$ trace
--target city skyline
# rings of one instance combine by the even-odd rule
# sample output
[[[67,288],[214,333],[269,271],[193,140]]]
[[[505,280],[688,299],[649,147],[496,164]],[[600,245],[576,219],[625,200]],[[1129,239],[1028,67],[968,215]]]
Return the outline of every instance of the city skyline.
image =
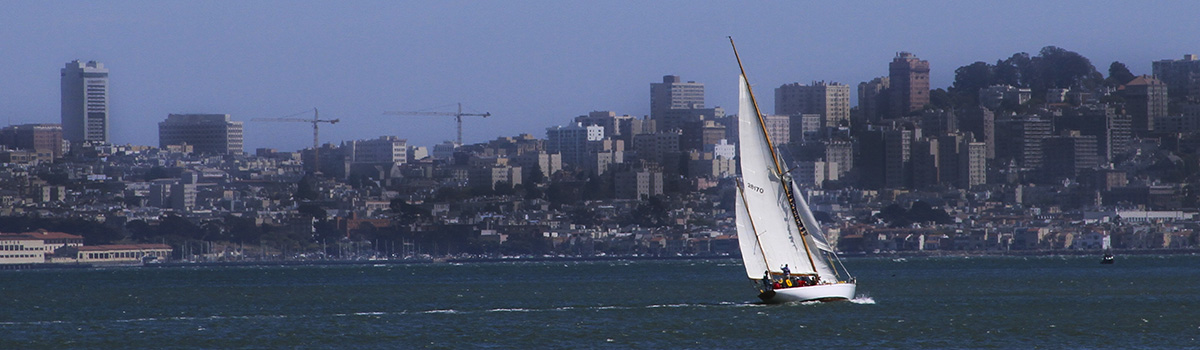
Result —
[[[1187,18],[1194,4],[1127,4],[1115,2],[1014,2],[1002,9],[971,3],[917,2],[897,10],[884,3],[845,5],[803,4],[709,4],[701,6],[683,2],[593,4],[544,2],[514,4],[358,2],[354,3],[257,1],[245,3],[196,4],[183,2],[78,2],[69,6],[41,3],[9,3],[0,18],[9,25],[0,38],[9,55],[0,58],[8,85],[0,95],[0,115],[7,124],[57,123],[60,115],[58,69],[71,60],[99,61],[110,71],[111,142],[121,144],[157,145],[155,125],[174,113],[230,114],[235,121],[245,121],[246,152],[264,146],[288,151],[311,147],[311,127],[303,123],[255,123],[252,118],[285,116],[316,107],[324,118],[340,118],[343,123],[321,127],[322,144],[398,135],[412,145],[428,146],[454,138],[454,118],[383,116],[383,111],[450,110],[457,101],[474,112],[492,112],[490,118],[468,118],[463,129],[466,144],[525,133],[545,138],[545,127],[568,124],[575,117],[598,109],[636,116],[650,115],[650,85],[668,74],[705,84],[705,107],[733,107],[736,70],[725,36],[732,35],[743,50],[751,80],[761,92],[792,82],[829,81],[851,85],[888,75],[888,62],[901,50],[931,62],[931,88],[949,87],[955,68],[977,61],[993,62],[1019,52],[1035,53],[1043,46],[1058,46],[1082,54],[1102,73],[1113,60],[1127,64],[1134,74],[1149,74],[1152,60],[1177,59],[1200,48],[1200,39],[1187,36],[1200,26]],[[770,94],[763,94],[765,107],[773,104]]]

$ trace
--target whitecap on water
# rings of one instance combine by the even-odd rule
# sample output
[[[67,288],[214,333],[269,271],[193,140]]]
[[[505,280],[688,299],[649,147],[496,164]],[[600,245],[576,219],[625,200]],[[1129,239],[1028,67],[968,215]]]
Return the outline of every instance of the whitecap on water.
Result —
[[[492,309],[487,311],[490,312],[528,312],[533,311],[529,309],[519,308],[499,308],[497,309]]]
[[[873,298],[868,296],[861,295],[849,300],[853,303],[858,304],[868,304],[872,305],[876,303]]]

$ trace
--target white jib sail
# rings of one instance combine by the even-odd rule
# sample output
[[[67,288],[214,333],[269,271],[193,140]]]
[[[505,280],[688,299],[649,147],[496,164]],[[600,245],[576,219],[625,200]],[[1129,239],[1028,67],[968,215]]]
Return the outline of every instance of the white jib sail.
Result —
[[[803,241],[793,240],[791,232],[796,230],[777,167],[758,112],[751,100],[745,77],[739,76],[740,87],[738,120],[739,126],[738,145],[745,207],[748,221],[752,218],[755,237],[762,248],[765,264],[771,271],[781,272],[784,265],[788,266],[791,272],[800,274],[816,273],[805,249]],[[746,221],[739,216],[737,221]],[[755,275],[761,276],[761,272]]]
[[[769,269],[764,258],[762,248],[759,243],[748,214],[743,196],[739,188],[736,192],[736,213],[735,220],[739,245],[748,278],[757,279],[762,277],[763,272]]]
[[[823,252],[833,253],[832,248],[828,244],[820,225],[815,219],[808,205],[806,200],[801,194],[800,190],[793,181],[792,186],[796,206],[802,223],[807,230],[808,234],[808,246],[815,249],[810,250],[814,265],[820,278],[825,281],[838,281],[837,277],[832,267],[828,264]],[[795,232],[793,238],[796,240],[803,239],[799,233]]]

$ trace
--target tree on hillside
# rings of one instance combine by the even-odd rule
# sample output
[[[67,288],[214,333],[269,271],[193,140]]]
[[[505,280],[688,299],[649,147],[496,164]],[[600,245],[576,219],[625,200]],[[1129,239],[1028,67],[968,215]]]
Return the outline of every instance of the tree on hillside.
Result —
[[[1117,87],[1125,84],[1134,79],[1136,76],[1132,74],[1125,64],[1118,61],[1113,61],[1108,69],[1109,75],[1105,80],[1105,84],[1110,87]]]
[[[1077,53],[1053,46],[1048,46],[1041,49],[1038,56],[1031,59],[1038,79],[1032,82],[1030,87],[1035,95],[1043,95],[1049,88],[1080,88],[1086,90],[1097,88],[1103,80],[1103,76],[1098,72],[1088,59]]]
[[[993,72],[994,84],[1008,85],[1018,87],[1028,87],[1028,79],[1032,74],[1031,63],[1031,59],[1028,53],[1021,52],[1014,54],[1006,59],[997,61]]]
[[[978,97],[979,91],[997,83],[995,72],[995,67],[981,61],[969,65],[960,67],[955,70],[955,79],[953,84],[948,91],[972,105],[979,105]]]

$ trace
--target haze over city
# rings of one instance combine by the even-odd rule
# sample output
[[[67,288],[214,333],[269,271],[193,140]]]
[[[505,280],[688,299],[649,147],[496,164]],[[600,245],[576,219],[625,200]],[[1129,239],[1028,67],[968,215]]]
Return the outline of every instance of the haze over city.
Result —
[[[908,51],[931,63],[931,88],[945,88],[953,82],[954,69],[977,61],[989,62],[1052,45],[1080,53],[1102,72],[1113,60],[1126,64],[1134,74],[1150,74],[1150,61],[1179,58],[1200,48],[1200,23],[1194,20],[1196,5],[1185,2],[1007,2],[1002,6],[992,3],[923,1],[900,4],[888,2],[841,3],[627,2],[307,2],[285,1],[217,2],[152,1],[100,2],[6,2],[0,14],[0,45],[5,87],[0,92],[0,121],[10,124],[59,123],[59,69],[72,59],[100,61],[111,71],[111,142],[157,146],[156,124],[172,113],[224,113],[246,123],[246,151],[265,146],[290,151],[311,146],[310,126],[302,123],[256,123],[251,118],[286,116],[317,107],[323,118],[340,118],[342,123],[321,128],[321,143],[395,135],[426,146],[455,138],[452,117],[382,116],[383,111],[452,111],[451,103],[462,102],[469,112],[491,112],[492,118],[467,118],[463,141],[472,143],[525,132],[543,138],[547,126],[567,124],[574,117],[599,109],[637,116],[649,115],[648,85],[669,74],[706,84],[706,104],[734,110],[737,72],[726,36],[737,39],[752,82],[762,88],[763,106],[772,106],[770,89],[789,82],[834,81],[851,85],[887,74],[887,64],[898,51]]]

